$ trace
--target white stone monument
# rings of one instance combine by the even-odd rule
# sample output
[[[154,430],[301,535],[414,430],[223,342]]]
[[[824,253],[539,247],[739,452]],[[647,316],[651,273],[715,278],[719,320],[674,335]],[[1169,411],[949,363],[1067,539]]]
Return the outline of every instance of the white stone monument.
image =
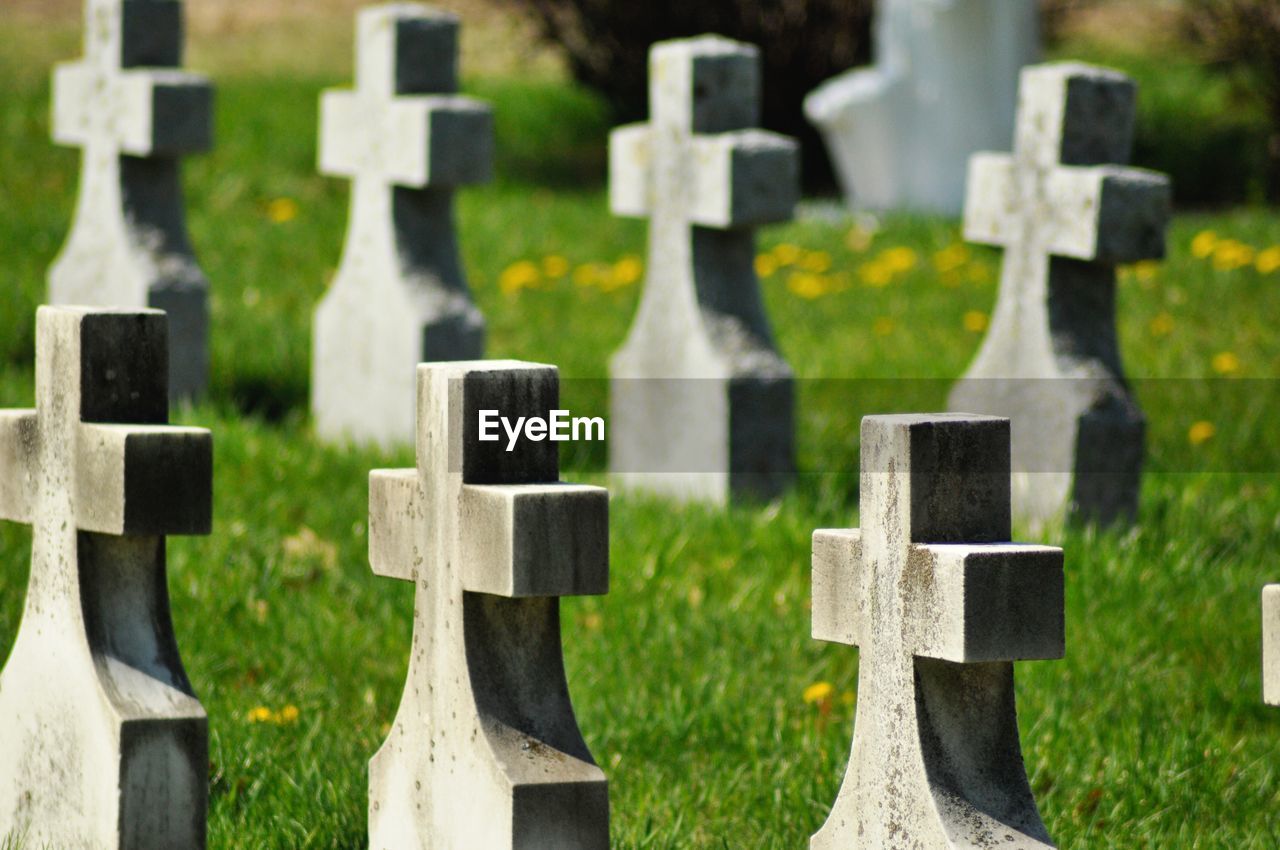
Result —
[[[576,725],[561,656],[558,596],[606,593],[608,582],[608,498],[605,489],[559,483],[557,442],[523,440],[510,452],[504,442],[479,441],[478,411],[492,409],[507,417],[541,416],[558,407],[558,375],[555,367],[509,361],[427,364],[419,367],[417,469],[372,471],[370,478],[370,560],[375,574],[414,582],[416,596],[411,655],[403,697],[390,734],[369,765],[370,850],[425,850],[431,848],[606,850],[609,846],[608,789]]]
[[[1013,421],[1014,514],[1035,526],[1068,512],[1081,518],[1106,523],[1136,515],[1144,454],[1145,419],[1125,380],[1115,328],[1115,265],[1163,256],[1172,195],[1167,176],[1114,164],[1128,162],[1133,136],[1136,89],[1130,80],[1119,73],[1069,62],[1028,68],[1023,73],[1013,154],[978,154],[971,160],[964,225],[965,239],[1005,249],[998,299],[988,333],[973,363],[950,395],[949,409],[1007,416]]]
[[[182,60],[183,34],[182,3],[177,0],[85,0],[85,58],[56,68],[53,81],[53,137],[56,143],[82,148],[79,195],[72,229],[48,276],[51,303],[163,309],[169,315],[170,363],[169,387],[175,398],[192,399],[204,393],[208,378],[208,283],[192,251],[186,229],[180,173],[180,157],[210,148],[212,137],[212,88],[206,78],[177,70]]]
[[[813,638],[859,646],[858,700],[852,749],[843,784],[826,824],[810,840],[813,850],[860,848],[1020,848],[1052,848],[1028,784],[1021,755],[1014,695],[1013,661],[1060,658],[1064,652],[1063,550],[1010,543],[1009,421],[961,414],[866,417],[861,428],[861,529],[815,531],[813,538]]]
[[[1018,70],[1039,59],[1039,14],[1036,0],[879,0],[874,37],[874,66],[853,69],[824,83],[805,99],[805,114],[822,133],[845,194],[852,207],[873,210],[915,210],[957,216],[963,206],[965,168],[971,153],[1001,147],[1013,132]]]
[[[325,91],[321,101],[320,172],[353,180],[347,236],[337,276],[316,311],[313,330],[312,409],[321,438],[390,444],[412,442],[415,369],[420,361],[468,360],[483,357],[484,321],[470,297],[456,242],[452,197],[459,186],[489,180],[492,156],[492,113],[485,104],[457,95],[458,18],[418,4],[394,3],[363,9],[358,14],[356,89]]]
[[[616,128],[610,139],[610,204],[616,215],[650,218],[647,279],[636,319],[624,344],[611,360],[610,468],[619,484],[684,499],[723,503],[734,493],[770,498],[788,485],[794,472],[793,384],[791,370],[775,349],[754,266],[754,228],[791,217],[798,195],[798,154],[794,140],[757,129],[760,89],[758,50],[749,45],[711,36],[659,43],[650,52],[650,123]]]
[[[208,534],[211,520],[212,441],[207,430],[168,426],[166,319],[163,313],[41,307],[37,318],[36,409],[0,411],[0,518],[33,525],[30,579],[19,632],[0,677],[0,835],[32,848],[204,848],[208,771],[206,715],[182,668],[172,626],[165,577],[165,534]]]
[[[1263,650],[1262,654],[1264,702],[1269,705],[1280,706],[1280,583],[1265,586],[1262,593],[1262,616]]]

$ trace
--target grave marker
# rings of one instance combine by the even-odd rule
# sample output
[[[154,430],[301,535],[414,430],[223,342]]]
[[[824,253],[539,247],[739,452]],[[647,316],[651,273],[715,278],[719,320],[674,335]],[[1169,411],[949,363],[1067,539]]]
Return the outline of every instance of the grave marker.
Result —
[[[1033,0],[880,0],[874,34],[875,66],[851,69],[822,84],[805,98],[806,116],[822,131],[846,197],[853,207],[875,210],[913,209],[948,215],[959,214],[965,201],[964,167],[972,153],[1005,145],[1013,131],[1019,69],[1038,60],[1040,33],[1038,4]]]
[[[971,241],[1005,248],[998,300],[986,339],[966,374],[950,394],[949,408],[1006,416],[1012,419],[1015,514],[1036,525],[1068,511],[1104,523],[1136,514],[1144,450],[1145,419],[1124,378],[1115,326],[1115,265],[1162,256],[1171,200],[1168,178],[1146,170],[1107,164],[1127,162],[1133,138],[1135,86],[1119,72],[1064,62],[1030,68],[1023,71],[1014,154],[979,153],[971,159],[964,236]]]
[[[755,129],[761,97],[757,48],[716,36],[658,43],[650,53],[650,123],[616,128],[610,139],[610,202],[616,215],[650,218],[647,281],[636,318],[625,343],[611,360],[610,465],[620,484],[687,499],[724,503],[732,492],[771,497],[787,486],[794,472],[792,371],[775,349],[755,272],[754,228],[790,218],[798,195],[798,148],[792,139]]]
[[[353,180],[347,234],[339,271],[315,313],[312,373],[312,407],[318,434],[327,439],[347,438],[384,444],[412,441],[415,368],[420,361],[469,360],[483,356],[484,320],[471,299],[458,252],[453,216],[453,191],[490,178],[492,153],[492,114],[485,104],[457,95],[457,17],[416,3],[394,3],[363,9],[358,14],[356,90],[329,90],[322,95],[319,171]]]
[[[813,638],[859,646],[858,702],[851,755],[842,788],[826,823],[810,842],[813,850],[842,850],[852,847],[900,848],[1052,847],[1026,779],[1018,737],[1012,661],[1059,658],[1064,653],[1063,554],[1059,548],[1010,544],[1009,431],[1007,420],[959,414],[927,416],[869,416],[861,428],[861,529],[816,531],[813,536]]]
[[[1263,677],[1264,703],[1280,707],[1280,583],[1265,586],[1262,593]]]
[[[49,298],[52,303],[162,309],[169,314],[170,364],[169,387],[174,398],[190,399],[202,395],[208,381],[208,283],[192,251],[186,229],[180,173],[180,157],[209,149],[212,142],[212,87],[204,77],[180,71],[183,43],[182,4],[176,0],[85,0],[85,58],[56,67],[53,82],[53,138],[58,144],[82,148],[80,183],[74,222],[66,242],[49,272]]]
[[[559,596],[606,593],[608,581],[608,496],[604,489],[558,482],[558,443],[523,440],[509,453],[501,442],[479,442],[478,412],[495,408],[506,416],[544,416],[558,405],[558,375],[554,367],[510,361],[463,363],[425,364],[419,368],[417,469],[377,470],[370,474],[370,562],[376,574],[413,582],[416,588],[412,649],[406,684],[392,730],[370,764],[369,828],[371,850],[409,850],[432,847],[583,850],[609,847],[607,783],[578,731],[565,679],[560,645]]]
[[[19,632],[0,678],[0,836],[19,836],[27,847],[204,848],[208,771],[206,715],[184,673],[173,633],[165,577],[165,534],[208,534],[211,520],[212,442],[207,430],[168,426],[166,318],[163,313],[41,307],[37,319],[36,409],[0,411],[0,518],[33,525],[30,580]]]

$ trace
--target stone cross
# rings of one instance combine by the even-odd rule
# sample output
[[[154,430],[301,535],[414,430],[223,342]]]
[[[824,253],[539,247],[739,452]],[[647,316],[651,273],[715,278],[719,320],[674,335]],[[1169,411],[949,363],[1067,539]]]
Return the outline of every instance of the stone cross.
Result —
[[[759,57],[755,47],[712,36],[657,44],[650,53],[650,123],[617,128],[610,139],[610,203],[616,215],[650,218],[647,280],[635,322],[623,347],[612,357],[610,465],[619,483],[685,499],[724,503],[732,492],[771,497],[783,489],[794,474],[792,371],[775,349],[754,269],[754,228],[790,217],[798,195],[797,145],[786,137],[750,128],[757,123],[760,94]]]
[[[359,11],[355,90],[329,90],[322,95],[319,168],[322,173],[353,179],[349,224],[340,269],[314,315],[312,405],[318,433],[324,438],[377,442],[384,445],[412,441],[415,368],[420,361],[467,360],[483,356],[484,321],[470,297],[458,251],[453,220],[453,195],[456,187],[489,179],[492,159],[492,115],[487,105],[457,95],[457,17],[416,4],[395,3]]]
[[[1012,132],[1019,69],[1038,60],[1041,33],[1037,0],[882,0],[877,5],[874,39],[875,65],[851,69],[822,84],[805,98],[805,114],[822,132],[847,200],[856,208],[879,210],[909,209],[958,216],[965,201],[965,166],[971,154],[1006,144]]]
[[[37,316],[36,409],[0,411],[0,518],[33,525],[30,578],[21,625],[0,678],[0,835],[17,836],[29,847],[204,848],[208,772],[206,715],[184,672],[172,628],[165,576],[165,534],[208,534],[211,520],[212,441],[207,430],[168,426],[166,317],[154,309],[134,312],[42,307]]]
[[[1162,256],[1172,194],[1168,178],[1154,172],[1106,164],[1127,162],[1133,136],[1135,87],[1127,77],[1107,70],[1068,63],[1028,67],[1022,75],[1014,154],[977,154],[971,161],[964,229],[967,240],[1005,248],[999,295],[989,331],[976,358],[949,398],[949,409],[1008,416],[1012,421],[1015,514],[1036,526],[1067,511],[1087,520],[1109,522],[1136,514],[1144,451],[1145,419],[1124,378],[1115,327],[1115,264]]]
[[[554,367],[511,361],[425,364],[419,367],[417,469],[375,470],[370,475],[369,556],[374,573],[415,583],[415,614],[407,682],[392,730],[369,766],[370,850],[445,848],[604,850],[609,846],[607,784],[577,728],[562,664],[558,596],[606,593],[608,582],[608,498],[605,489],[558,482],[558,443],[525,439],[508,453],[505,443],[478,440],[480,410],[497,410],[503,417],[542,416],[558,406],[558,374]]]
[[[208,283],[192,251],[187,234],[180,176],[180,157],[210,148],[212,137],[212,87],[204,77],[180,71],[183,42],[182,4],[177,0],[86,0],[84,59],[56,67],[53,82],[53,138],[57,143],[82,149],[79,193],[74,222],[67,240],[49,272],[49,298],[52,303],[163,309],[169,315],[169,388],[175,398],[192,399],[204,393],[208,377]]]
[[[1280,706],[1280,583],[1264,586],[1262,594],[1263,668],[1263,680],[1264,702],[1269,705]]]
[[[1023,767],[1014,699],[1013,660],[1060,658],[1064,652],[1063,552],[1058,548],[1010,544],[1009,423],[994,417],[940,414],[866,417],[861,428],[861,529],[815,531],[813,538],[813,638],[859,646],[858,701],[851,757],[840,793],[823,828],[811,838],[812,850],[844,850],[848,848],[1045,848],[1053,846],[1039,816]]]

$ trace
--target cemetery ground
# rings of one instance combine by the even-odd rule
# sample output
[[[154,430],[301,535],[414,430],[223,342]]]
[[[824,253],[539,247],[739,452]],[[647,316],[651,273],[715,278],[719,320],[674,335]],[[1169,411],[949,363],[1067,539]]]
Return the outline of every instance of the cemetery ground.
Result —
[[[567,674],[582,732],[611,782],[614,847],[802,848],[833,802],[848,753],[855,703],[857,651],[809,639],[809,539],[813,528],[857,525],[857,421],[865,413],[942,409],[949,385],[973,356],[995,297],[999,254],[962,246],[954,222],[895,217],[871,229],[820,217],[764,231],[758,265],[780,348],[799,376],[799,483],[783,500],[721,512],[614,494],[610,595],[562,603]],[[413,589],[370,574],[365,537],[368,469],[413,465],[411,448],[389,453],[319,445],[306,418],[310,315],[339,260],[348,186],[315,173],[317,94],[351,78],[346,49],[303,71],[249,66],[217,73],[217,148],[185,166],[190,235],[212,286],[212,388],[208,400],[174,418],[215,431],[215,521],[211,537],[171,539],[168,568],[175,623],[187,670],[210,715],[211,848],[361,848],[365,843],[366,766],[396,711],[407,660]],[[1016,540],[1062,544],[1066,552],[1066,659],[1017,665],[1019,716],[1029,776],[1049,830],[1062,847],[1272,848],[1280,843],[1280,714],[1260,703],[1258,590],[1280,576],[1280,443],[1273,438],[1280,353],[1280,217],[1272,211],[1181,212],[1170,233],[1168,261],[1124,270],[1119,288],[1119,327],[1127,368],[1149,419],[1149,463],[1137,529],[1015,531]],[[507,72],[467,79],[466,91],[495,105],[498,181],[460,194],[459,226],[468,274],[489,326],[489,354],[560,365],[566,405],[578,415],[605,412],[607,357],[621,343],[639,296],[645,226],[609,216],[602,180],[607,119],[595,99],[548,75]],[[0,26],[0,406],[31,406],[34,312],[72,211],[78,156],[48,142],[49,63],[77,55],[77,36],[12,22]],[[16,634],[29,562],[30,531],[7,523],[0,534],[0,652]],[[599,445],[564,449],[566,479],[606,484]]]

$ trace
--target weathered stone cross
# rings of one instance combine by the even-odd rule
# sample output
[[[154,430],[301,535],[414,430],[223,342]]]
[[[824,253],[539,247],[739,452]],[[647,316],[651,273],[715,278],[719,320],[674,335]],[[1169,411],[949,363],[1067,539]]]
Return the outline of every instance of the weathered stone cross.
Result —
[[[169,387],[175,398],[199,397],[207,385],[207,281],[194,256],[187,236],[179,167],[182,155],[210,148],[212,135],[212,87],[205,78],[176,70],[182,60],[182,4],[176,0],[86,0],[85,59],[56,67],[53,84],[53,139],[58,143],[83,149],[76,216],[67,241],[49,273],[49,298],[52,303],[164,309],[169,315],[170,359]]]
[[[492,115],[486,104],[450,94],[456,91],[458,18],[423,6],[403,3],[374,7],[358,12],[357,90],[324,92],[321,107],[320,171],[353,179],[347,237],[339,272],[314,315],[312,406],[318,432],[327,439],[348,438],[385,444],[412,441],[415,367],[420,361],[469,360],[483,356],[484,321],[470,297],[457,249],[452,200],[456,187],[489,179],[492,154]]]
[[[412,646],[406,685],[392,731],[370,764],[369,830],[371,850],[455,847],[494,850],[535,847],[581,850],[609,847],[607,784],[578,731],[565,679],[560,645],[559,596],[606,593],[608,580],[608,499],[604,489],[558,483],[558,443],[522,441],[509,453],[504,443],[478,441],[478,411],[493,408],[506,417],[545,416],[558,405],[558,375],[554,367],[510,361],[426,364],[419,368],[417,469],[372,471],[370,478],[370,562],[376,574],[414,582],[417,589]]]
[[[873,416],[863,419],[861,434],[861,529],[815,531],[813,538],[813,637],[860,647],[858,701],[852,750],[844,782],[828,820],[811,841],[813,850],[953,848],[1051,848],[1027,781],[1020,751],[1014,696],[1012,660],[1060,658],[1064,652],[1063,555],[1059,548],[1007,544],[1010,534],[1009,430],[1008,420],[959,414],[931,416]]]
[[[164,313],[41,307],[37,319],[36,409],[0,411],[0,518],[33,525],[32,560],[25,609],[15,643],[0,678],[0,835],[19,836],[30,846],[120,848],[204,846],[208,772],[206,716],[183,670],[171,623],[165,576],[165,534],[204,534],[210,531],[212,444],[207,430],[167,426],[167,345]]]
[[[1110,71],[1070,63],[1028,67],[1022,74],[1014,155],[978,154],[971,160],[965,222],[967,240],[1005,247],[1000,292],[989,332],[976,358],[948,400],[950,409],[1008,416],[1012,421],[1015,514],[1036,524],[1069,511],[1104,523],[1136,512],[1144,450],[1145,420],[1125,381],[1115,329],[1115,264],[1162,256],[1171,198],[1169,179],[1154,172],[1106,164],[1127,162],[1133,137],[1135,86],[1125,76]]]
[[[1262,656],[1264,703],[1280,707],[1280,584],[1272,584],[1264,587],[1262,594],[1262,616],[1263,650]]]
[[[657,44],[650,53],[650,123],[616,128],[610,142],[610,201],[615,214],[650,218],[647,280],[637,317],[624,346],[612,357],[610,464],[620,483],[682,498],[724,503],[732,492],[770,497],[784,488],[794,472],[792,371],[775,349],[756,278],[754,228],[790,217],[798,195],[797,145],[788,138],[751,128],[757,123],[760,88],[758,52],[754,47],[714,36]]]

